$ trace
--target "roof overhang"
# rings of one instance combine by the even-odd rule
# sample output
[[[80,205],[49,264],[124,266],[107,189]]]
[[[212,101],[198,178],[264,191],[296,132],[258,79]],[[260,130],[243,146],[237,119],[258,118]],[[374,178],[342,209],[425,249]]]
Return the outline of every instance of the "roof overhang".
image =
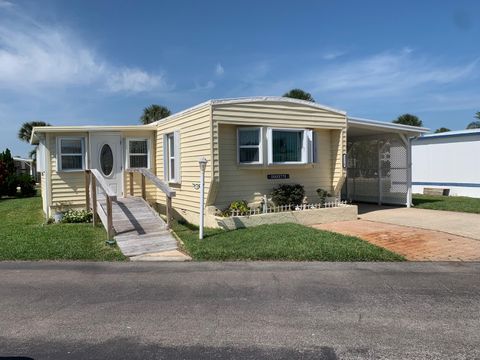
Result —
[[[70,133],[93,132],[104,132],[127,131],[138,131],[155,130],[156,126],[152,123],[147,125],[136,125],[114,126],[52,126],[48,126],[34,127],[32,130],[32,134],[30,140],[30,144],[35,144],[38,142],[39,134],[48,133],[57,133],[66,132]]]
[[[27,159],[28,158],[23,158],[14,156],[14,157],[11,158],[15,161],[30,163],[34,162],[32,161],[34,160],[29,158]]]
[[[367,136],[379,134],[394,133],[399,133],[409,137],[415,137],[430,132],[428,128],[405,125],[386,122],[360,118],[348,117],[347,120],[347,128],[349,136]]]

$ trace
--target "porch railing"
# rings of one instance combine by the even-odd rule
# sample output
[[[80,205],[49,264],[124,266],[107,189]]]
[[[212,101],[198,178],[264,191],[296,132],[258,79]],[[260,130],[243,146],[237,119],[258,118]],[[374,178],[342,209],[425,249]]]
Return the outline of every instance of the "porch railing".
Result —
[[[139,173],[141,176],[141,190],[142,198],[146,201],[146,178],[154,185],[163,192],[166,196],[166,205],[167,229],[171,228],[172,208],[172,197],[176,197],[176,192],[149,170],[142,168],[138,169],[128,169],[124,170],[129,174],[129,190],[130,196],[134,196],[134,184],[133,179],[134,173]]]
[[[96,225],[97,215],[100,219],[107,232],[108,240],[112,240],[115,234],[113,225],[112,202],[117,200],[116,194],[105,181],[103,177],[97,169],[87,169],[85,172],[86,205],[87,210],[92,210],[93,216],[93,225]],[[106,209],[104,209],[100,201],[104,196],[106,203]],[[104,194],[97,194],[97,185]]]

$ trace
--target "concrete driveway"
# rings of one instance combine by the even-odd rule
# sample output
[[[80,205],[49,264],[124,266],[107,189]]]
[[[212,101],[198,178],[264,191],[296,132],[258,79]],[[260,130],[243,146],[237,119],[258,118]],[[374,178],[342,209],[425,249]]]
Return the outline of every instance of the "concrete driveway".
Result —
[[[315,359],[478,359],[480,355],[480,263],[290,263],[286,262],[222,263],[108,263],[12,262],[0,264],[0,357],[23,356],[35,359],[113,359],[118,360],[181,359],[185,360],[220,359],[274,359],[278,360]]]
[[[360,220],[314,225],[315,228],[337,232],[348,235],[357,236],[374,244],[388,249],[404,256],[409,260],[424,261],[480,261],[480,215],[454,212],[398,207],[391,207],[362,204],[359,208],[359,216]]]
[[[480,214],[474,214],[458,212],[444,211],[414,208],[381,206],[366,204],[359,205],[359,216],[361,219],[398,225],[414,227],[430,230],[439,231],[474,239],[480,240]]]

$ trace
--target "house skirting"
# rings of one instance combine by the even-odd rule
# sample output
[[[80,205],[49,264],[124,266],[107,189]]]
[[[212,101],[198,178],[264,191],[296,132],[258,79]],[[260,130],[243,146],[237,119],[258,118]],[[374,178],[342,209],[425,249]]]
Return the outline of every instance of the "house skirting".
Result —
[[[294,211],[260,214],[248,216],[221,217],[206,213],[205,224],[208,227],[222,228],[228,230],[250,227],[267,224],[288,223],[296,223],[304,225],[309,225],[326,223],[340,221],[356,220],[358,217],[358,209],[356,205],[347,205],[342,207],[314,209]]]

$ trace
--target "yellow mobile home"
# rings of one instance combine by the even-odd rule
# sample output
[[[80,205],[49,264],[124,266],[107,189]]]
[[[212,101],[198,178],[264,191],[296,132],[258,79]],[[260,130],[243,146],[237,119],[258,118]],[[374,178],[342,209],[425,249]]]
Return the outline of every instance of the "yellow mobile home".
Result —
[[[307,101],[278,97],[255,97],[208,101],[148,125],[116,126],[55,126],[34,128],[31,141],[38,144],[38,170],[41,175],[43,206],[46,216],[50,217],[56,209],[68,207],[92,207],[92,180],[100,190],[95,200],[99,202],[107,195],[116,200],[132,196],[143,196],[148,203],[162,212],[169,208],[169,216],[181,217],[193,223],[198,223],[200,194],[198,187],[199,177],[199,158],[204,157],[208,161],[205,175],[206,223],[210,226],[218,225],[214,214],[224,209],[234,200],[246,200],[254,209],[280,183],[302,184],[309,203],[318,202],[317,188],[322,188],[338,199],[343,195],[346,200],[361,200],[363,192],[375,191],[394,201],[409,205],[409,138],[428,130],[361,119],[349,119],[345,112]],[[373,139],[383,149],[378,161],[386,153],[401,147],[405,174],[394,174],[396,184],[386,186],[386,178],[392,175],[392,168],[383,174],[373,172],[359,174],[347,153],[358,143],[371,143]],[[383,183],[385,188],[372,190],[372,184]],[[353,174],[353,183],[347,181],[347,170]],[[357,164],[361,161],[356,152],[351,155]],[[388,197],[387,191],[402,195]]]

